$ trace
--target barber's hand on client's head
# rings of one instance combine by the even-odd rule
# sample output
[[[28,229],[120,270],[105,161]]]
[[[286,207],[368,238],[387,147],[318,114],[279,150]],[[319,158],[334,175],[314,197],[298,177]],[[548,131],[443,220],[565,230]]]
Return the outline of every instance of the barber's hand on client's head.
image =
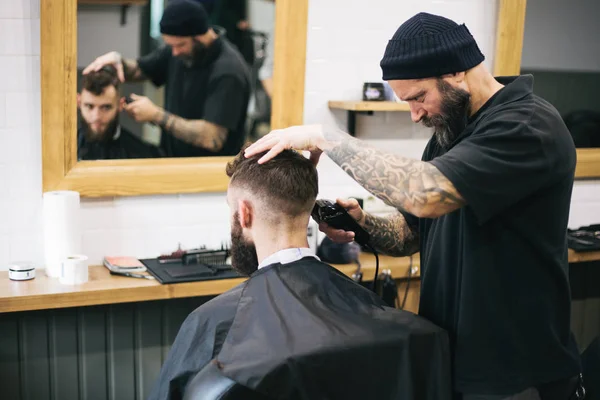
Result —
[[[352,242],[355,236],[354,232],[351,232],[333,228],[325,223],[319,223],[319,230],[326,234],[334,243],[345,243]],[[354,199],[337,199],[336,203],[345,208],[349,215],[353,218],[362,226],[364,226],[365,214],[359,205],[358,201]]]
[[[279,130],[275,130],[266,135],[248,147],[245,151],[245,156],[250,157],[261,152],[268,151],[264,156],[259,159],[258,163],[261,164],[268,161],[284,150],[288,149],[292,149],[300,151],[310,151],[310,159],[316,165],[322,152],[326,141],[324,137],[322,125],[304,125],[302,126],[295,126]]]
[[[113,51],[98,57],[83,70],[81,74],[85,75],[93,71],[98,71],[107,65],[111,65],[115,67],[117,74],[117,76],[121,82],[125,81],[123,65],[122,61],[122,57],[120,53]]]

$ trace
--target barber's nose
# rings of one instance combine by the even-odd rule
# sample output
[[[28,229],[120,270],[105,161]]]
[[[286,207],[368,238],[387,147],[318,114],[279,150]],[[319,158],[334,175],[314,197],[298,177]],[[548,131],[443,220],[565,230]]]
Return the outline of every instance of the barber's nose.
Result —
[[[425,114],[425,112],[422,108],[418,108],[413,106],[410,106],[411,116],[411,118],[413,122],[417,123],[422,119]]]

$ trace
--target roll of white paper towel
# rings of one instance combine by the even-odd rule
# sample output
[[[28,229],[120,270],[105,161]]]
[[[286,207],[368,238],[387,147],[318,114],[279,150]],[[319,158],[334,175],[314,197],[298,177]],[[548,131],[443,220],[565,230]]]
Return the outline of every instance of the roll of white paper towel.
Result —
[[[81,255],[72,255],[67,257],[62,263],[61,273],[59,279],[59,283],[70,285],[76,285],[84,283],[89,280],[88,265],[88,257]]]
[[[81,244],[80,217],[80,196],[78,192],[72,191],[52,191],[44,193],[43,198],[43,212],[44,250],[46,274],[51,277],[60,277],[62,263],[69,255],[82,253]]]

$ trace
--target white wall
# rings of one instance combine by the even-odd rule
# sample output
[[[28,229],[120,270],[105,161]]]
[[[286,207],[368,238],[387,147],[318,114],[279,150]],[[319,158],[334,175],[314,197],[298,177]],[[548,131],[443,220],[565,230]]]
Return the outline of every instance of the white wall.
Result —
[[[8,261],[28,259],[40,264],[43,258],[41,214],[41,162],[39,44],[39,0],[0,1],[0,67],[0,159],[0,266],[5,269]],[[401,22],[420,10],[438,12],[466,22],[488,57],[493,47],[495,12],[494,2],[478,0],[462,1],[418,1],[369,0],[369,18],[365,18],[366,3],[362,0],[311,0],[309,22],[305,117],[306,122],[331,121],[331,116],[325,102],[330,99],[359,99],[363,80],[380,80],[378,64],[386,42]],[[218,245],[229,236],[228,214],[224,193],[213,194],[154,196],[116,199],[87,200],[83,202],[84,252],[97,264],[105,254],[126,254],[142,257],[156,256],[161,252],[174,250],[179,242],[186,247],[203,244]],[[361,116],[358,128],[362,135],[386,132],[388,137],[407,139],[393,142],[395,150],[419,157],[424,140],[408,140],[414,137],[422,137],[426,134],[413,126],[407,114],[383,115],[370,117]],[[594,181],[576,184],[570,226],[600,222],[600,185]],[[322,196],[330,197],[361,194],[361,190],[324,159],[320,167]],[[344,123],[343,115],[335,113],[335,122]],[[378,144],[390,147],[390,141]]]
[[[600,15],[600,3],[596,0],[528,0],[527,2],[523,49],[522,68],[529,69],[583,71],[600,71],[600,48],[598,41],[600,34],[600,26],[598,19]]]

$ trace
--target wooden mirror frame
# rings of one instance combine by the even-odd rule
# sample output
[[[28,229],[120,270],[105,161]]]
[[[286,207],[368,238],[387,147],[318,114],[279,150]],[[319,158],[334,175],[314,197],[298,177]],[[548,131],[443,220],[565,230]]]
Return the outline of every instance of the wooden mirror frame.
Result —
[[[76,190],[83,197],[129,196],[140,195],[209,192],[221,192],[226,190],[228,181],[225,171],[225,164],[231,157],[176,158],[121,160],[77,161],[77,147],[74,134],[77,124],[76,102],[77,56],[77,0],[44,0],[40,2],[41,64],[42,158],[43,180],[43,191],[62,190]],[[275,29],[274,82],[271,125],[274,129],[303,123],[304,84],[306,53],[306,41],[308,10],[308,0],[278,0],[276,4]]]
[[[520,73],[521,61],[525,23],[526,4],[526,0],[499,0],[498,21],[498,26],[496,40],[496,50],[494,62],[494,74],[497,76],[508,75],[516,75]],[[588,179],[600,177],[600,148],[583,148],[577,150],[577,162],[575,176],[578,179]]]
[[[222,192],[226,190],[228,179],[223,170],[230,157],[176,158],[138,160],[125,160],[77,161],[75,135],[65,133],[76,132],[77,0],[45,0],[40,3],[41,9],[41,70],[43,191],[60,190],[76,190],[84,197],[129,196],[141,195],[208,192]],[[273,112],[271,125],[274,129],[303,123],[304,86],[308,13],[308,0],[278,0],[276,4]],[[519,74],[520,69],[525,17],[526,0],[499,0],[494,71],[495,76]],[[578,160],[576,178],[600,177],[600,149],[577,149]]]

